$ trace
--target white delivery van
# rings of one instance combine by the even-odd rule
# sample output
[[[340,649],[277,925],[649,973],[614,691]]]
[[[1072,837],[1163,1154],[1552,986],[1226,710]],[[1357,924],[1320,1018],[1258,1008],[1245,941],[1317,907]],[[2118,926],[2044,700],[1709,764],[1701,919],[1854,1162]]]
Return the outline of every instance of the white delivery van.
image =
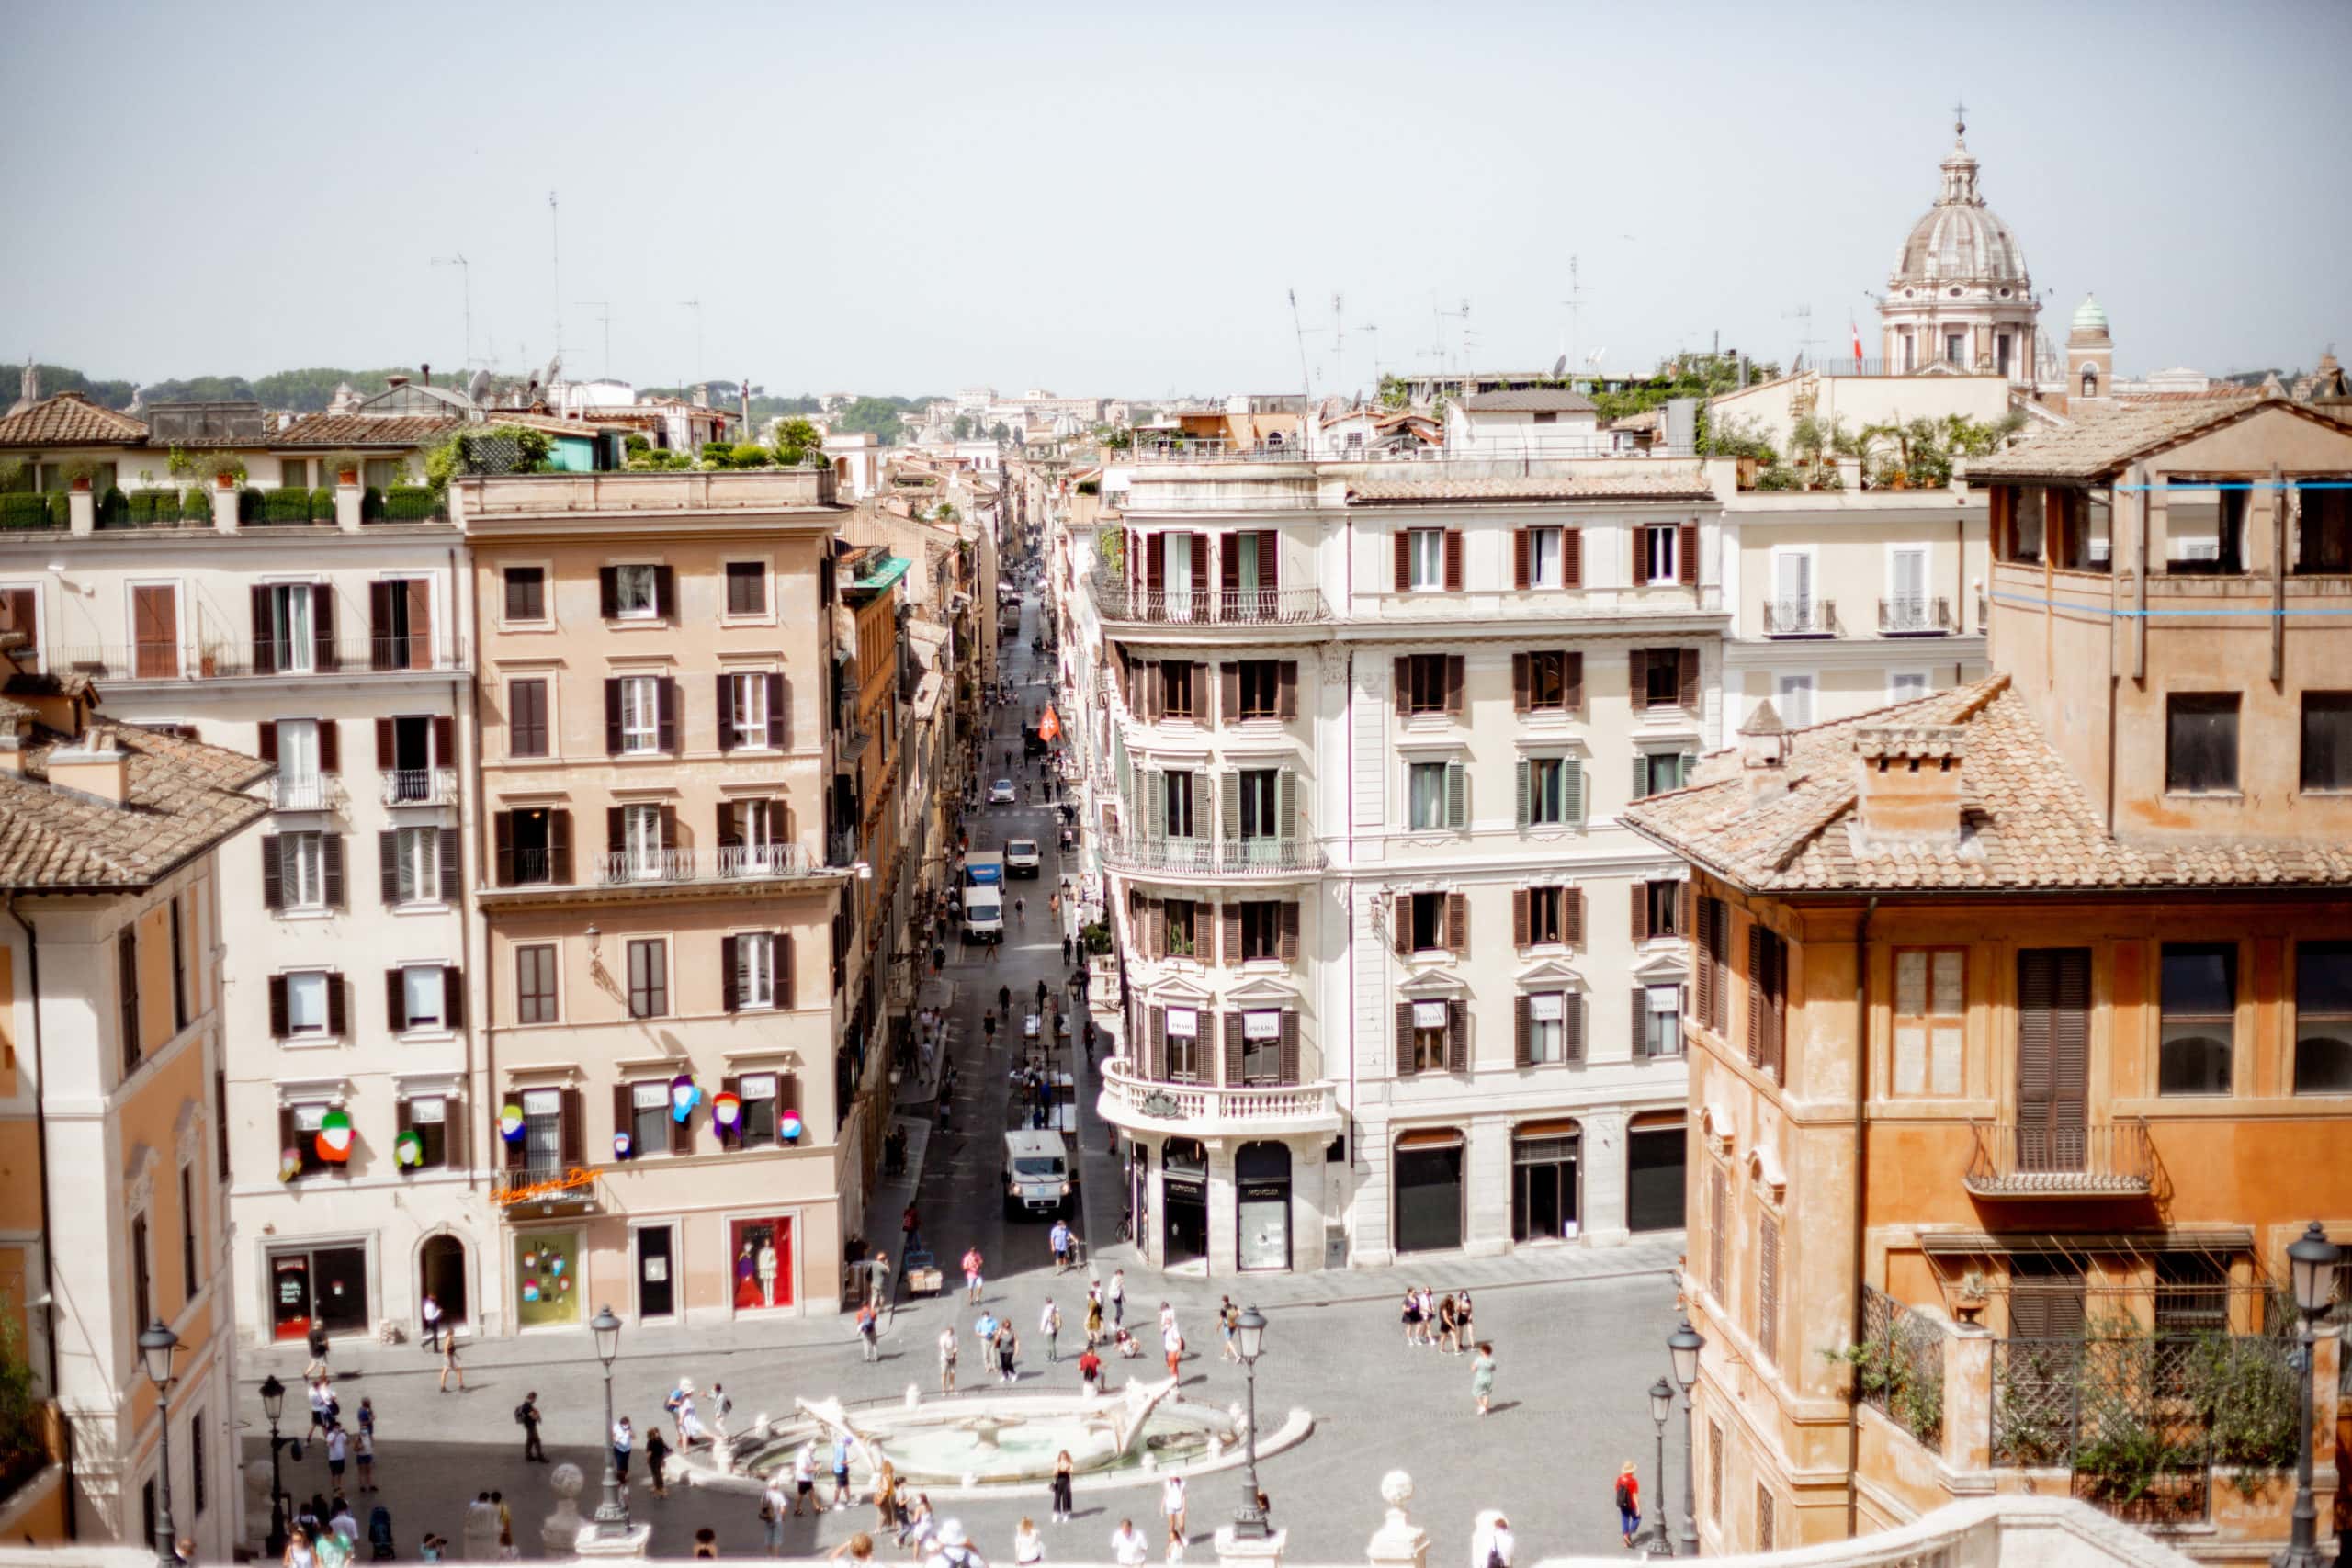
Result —
[[[1070,1215],[1077,1177],[1061,1134],[1047,1130],[1007,1131],[1001,1187],[1005,1215],[1007,1219]]]
[[[1004,863],[1007,874],[1013,877],[1035,878],[1040,874],[1041,863],[1040,847],[1036,840],[1013,839],[1007,841],[1004,852]]]
[[[1000,883],[967,884],[962,891],[962,942],[967,945],[976,942],[993,943],[1001,942],[1004,934],[1002,888]]]

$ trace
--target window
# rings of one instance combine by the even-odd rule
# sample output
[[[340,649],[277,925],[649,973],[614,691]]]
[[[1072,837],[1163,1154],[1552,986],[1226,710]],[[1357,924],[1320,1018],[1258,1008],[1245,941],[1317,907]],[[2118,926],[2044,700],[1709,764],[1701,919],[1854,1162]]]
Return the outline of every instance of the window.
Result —
[[[1777,1220],[1770,1214],[1759,1215],[1758,1269],[1757,1337],[1758,1349],[1767,1359],[1777,1361],[1780,1228]]]
[[[1759,924],[1748,927],[1747,1042],[1748,1063],[1779,1082],[1783,1069],[1788,943],[1780,936]]]
[[[611,847],[620,857],[618,869],[624,879],[635,881],[661,880],[670,861],[666,852],[674,831],[672,809],[657,804],[637,803],[612,809],[617,815],[621,840]]]
[[[558,1021],[556,963],[557,948],[551,943],[521,946],[515,949],[516,971],[516,1021],[520,1023],[551,1023]]]
[[[1254,660],[1239,661],[1238,668],[1237,708],[1233,717],[1241,720],[1274,718],[1281,716],[1282,660]]]
[[[133,1278],[135,1303],[135,1324],[142,1328],[154,1320],[149,1253],[147,1215],[141,1213],[133,1217],[130,1231],[130,1262]]]
[[[1204,1055],[1199,1037],[1200,1030],[1198,1010],[1191,1008],[1169,1008],[1164,1010],[1164,1056],[1169,1081],[1186,1082],[1200,1081],[1204,1075]]]
[[[2174,694],[2167,697],[2166,790],[2172,793],[2234,793],[2238,786],[2238,739],[2239,694]]]
[[[1580,707],[1582,699],[1582,654],[1550,649],[1513,656],[1515,702],[1520,712],[1566,713]]]
[[[1159,709],[1161,717],[1189,719],[1196,717],[1194,664],[1186,660],[1165,660],[1157,661],[1160,697]]]
[[[666,943],[660,939],[632,940],[627,944],[627,960],[629,1011],[632,1018],[665,1017],[669,1011],[666,974]]]
[[[1756,1537],[1754,1550],[1760,1554],[1775,1551],[1774,1501],[1772,1495],[1760,1482],[1756,1488]]]
[[[1408,825],[1415,829],[1442,829],[1466,826],[1466,772],[1460,762],[1418,761],[1408,764]]]
[[[1529,887],[1523,894],[1527,909],[1527,930],[1523,946],[1569,944],[1580,940],[1580,931],[1574,929],[1577,922],[1575,917],[1580,912],[1580,893],[1564,886]]]
[[[1188,772],[1165,772],[1153,775],[1160,781],[1163,801],[1160,825],[1165,837],[1189,840],[1195,836],[1194,775]]]
[[[193,1514],[201,1517],[209,1505],[209,1485],[205,1413],[199,1410],[189,1415],[188,1432],[191,1446],[190,1463]]]
[[[1697,706],[1699,669],[1697,649],[1667,648],[1633,650],[1630,656],[1632,669],[1629,692],[1634,705],[1638,708],[1663,706]]]
[[[1813,595],[1814,557],[1809,550],[1781,548],[1773,552],[1773,594],[1768,608],[1768,632],[1784,635],[1811,633],[1816,630]]]
[[[764,748],[769,742],[769,677],[765,672],[730,673],[725,677],[729,686],[728,714],[730,730],[730,749]]]
[[[1162,901],[1163,940],[1161,956],[1174,958],[1192,958],[1197,955],[1197,907],[1193,901],[1185,899],[1167,899]]]
[[[1893,1091],[1895,1095],[1952,1097],[1962,1093],[1962,1055],[1965,1017],[1965,951],[1960,947],[1898,949],[1894,955]]]
[[[1718,1302],[1728,1302],[1728,1243],[1732,1215],[1728,1173],[1719,1162],[1710,1168],[1709,1247],[1707,1289]]]
[[[1458,705],[1453,694],[1458,687],[1459,678],[1454,672],[1455,656],[1429,654],[1410,656],[1402,661],[1407,667],[1407,686],[1402,697],[1405,712],[1417,716],[1453,713]]]
[[[1571,760],[1556,758],[1538,758],[1522,761],[1521,768],[1526,794],[1522,823],[1532,826],[1563,825],[1574,821],[1579,804],[1577,764]]]
[[[1680,530],[1678,525],[1645,526],[1640,530],[1641,570],[1639,581],[1643,583],[1676,582],[1679,577],[1678,545]]]
[[[2244,530],[2249,491],[2244,482],[2218,482],[2176,479],[2165,480],[2167,558],[2163,569],[2172,575],[2233,575],[2244,571]]]
[[[1882,631],[1895,633],[1915,633],[1939,629],[1930,618],[1930,606],[1926,593],[1928,552],[1920,547],[1896,547],[1890,552],[1891,593],[1887,601]]]
[[[1962,333],[1947,333],[1945,336],[1945,360],[1954,365],[1963,362],[1965,336]]]
[[[195,1172],[192,1165],[185,1164],[179,1168],[179,1194],[184,1299],[194,1295],[199,1287],[200,1278]]]
[[[1448,946],[1446,936],[1446,894],[1427,892],[1408,895],[1408,952],[1442,951]]]
[[[1527,1021],[1525,1066],[1560,1065],[1568,1060],[1566,1015],[1572,999],[1566,992],[1542,992],[1524,998]]]
[[[1638,988],[1636,995],[1636,1056],[1660,1058],[1679,1056],[1683,1053],[1679,1024],[1682,1009],[1681,987],[1678,985],[1657,985]]]
[[[507,567],[503,571],[504,603],[504,620],[508,623],[537,623],[547,621],[546,569],[542,567]]]
[[[443,1168],[448,1162],[448,1100],[441,1096],[417,1096],[403,1101],[405,1129],[417,1134],[419,1148],[418,1168]]]
[[[777,1073],[744,1074],[738,1081],[738,1096],[741,1102],[738,1145],[747,1148],[765,1146],[777,1143],[780,1104],[780,1081]]]
[[[450,1025],[447,994],[455,973],[438,964],[404,966],[392,972],[389,994],[397,996],[399,1010],[391,1021],[394,1029],[413,1032],[439,1031]]]
[[[1280,960],[1283,905],[1280,901],[1245,901],[1238,906],[1239,958],[1243,963]]]
[[[624,754],[650,753],[661,750],[660,718],[662,679],[654,676],[621,677],[614,682],[619,693],[619,751]]]
[[[1890,704],[1913,700],[1927,695],[1928,689],[1928,677],[1925,671],[1892,671],[1889,676],[1887,699]]]
[[[2352,942],[2308,942],[2296,944],[2296,1036],[2294,1089],[2296,1093],[2352,1093]]]
[[[1724,1430],[1721,1422],[1710,1421],[1708,1449],[1710,1516],[1713,1522],[1720,1526],[1723,1516]]]
[[[2168,1095],[2227,1095],[2231,1090],[2234,1018],[2235,948],[2223,945],[2165,944],[2162,953],[2159,1093]]]
[[[508,755],[516,758],[549,756],[548,682],[544,678],[514,679],[508,682]]]
[[[1635,885],[1634,896],[1640,906],[1634,912],[1634,937],[1637,942],[1660,937],[1676,937],[1686,934],[1682,930],[1681,904],[1689,885],[1685,881],[1678,880],[1650,880]]]
[[[1449,1050],[1458,1003],[1442,1000],[1403,1003],[1409,1014],[1408,1038],[1403,1060],[1398,1064],[1401,1072],[1447,1071]]]
[[[2300,785],[2303,791],[2352,790],[2352,692],[2307,692],[2302,696]]]
[[[1235,777],[1237,815],[1232,829],[1242,840],[1267,840],[1285,837],[1285,824],[1279,810],[1283,771],[1276,769],[1250,769],[1238,771]]]
[[[614,615],[618,619],[651,619],[660,616],[659,569],[651,564],[621,565],[612,570],[614,587]]]
[[[525,1135],[521,1145],[524,1170],[536,1175],[551,1173],[561,1167],[566,1154],[565,1114],[566,1091],[553,1089],[535,1089],[523,1091],[519,1100],[524,1113]]]
[[[117,942],[119,1008],[124,1077],[136,1071],[143,1055],[139,1000],[138,966],[135,929],[126,926],[119,934]]]
[[[1275,1085],[1284,1082],[1281,1046],[1284,1014],[1278,1009],[1261,1009],[1240,1014],[1241,1081],[1245,1084]]]
[[[284,833],[265,839],[265,900],[271,908],[290,910],[320,909],[341,903],[341,840],[319,831]],[[268,897],[272,881],[277,884],[277,898],[273,902]],[[275,859],[275,875],[269,874]]]
[[[331,1015],[334,977],[325,971],[293,972],[280,977],[285,994],[285,1026],[279,1037],[288,1040],[321,1039],[335,1034]]]
[[[766,614],[767,569],[764,563],[754,561],[729,561],[725,566],[727,614],[731,616],[758,616]]]
[[[741,933],[731,938],[734,1008],[768,1010],[778,1005],[778,944],[773,933]]]
[[[1539,589],[1555,589],[1563,586],[1563,531],[1556,527],[1536,527],[1526,530],[1528,558],[1527,586]]]
[[[502,886],[547,884],[569,884],[572,878],[570,812],[539,807],[493,813],[494,851],[497,885]]]
[[[1640,799],[1682,787],[1687,781],[1689,769],[1694,760],[1689,752],[1637,752],[1634,759],[1634,798]]]
[[[1815,678],[1809,674],[1781,675],[1776,683],[1777,707],[1784,723],[1792,729],[1807,728],[1814,723]]]
[[[2352,572],[2352,489],[2346,489],[2346,476],[2303,478],[2296,482],[2301,513],[2300,545],[2295,570],[2300,574]]]
[[[1414,591],[1444,589],[1447,585],[1445,567],[1447,535],[1444,529],[1413,529],[1408,533],[1408,557],[1410,568],[1406,586]]]
[[[449,848],[454,851],[455,830],[432,828],[403,828],[380,833],[382,900],[388,905],[432,904],[442,902],[458,889],[442,887],[443,834],[449,835]]]
[[[312,672],[317,666],[313,613],[316,584],[263,584],[253,589],[256,672]]]
[[[1728,912],[1721,899],[1709,896],[1698,898],[1693,938],[1693,958],[1696,967],[1697,989],[1693,1019],[1722,1036],[1727,1030],[1728,1000]]]
[[[642,1157],[670,1149],[672,1119],[669,1085],[658,1080],[631,1084],[629,1127],[632,1156]]]

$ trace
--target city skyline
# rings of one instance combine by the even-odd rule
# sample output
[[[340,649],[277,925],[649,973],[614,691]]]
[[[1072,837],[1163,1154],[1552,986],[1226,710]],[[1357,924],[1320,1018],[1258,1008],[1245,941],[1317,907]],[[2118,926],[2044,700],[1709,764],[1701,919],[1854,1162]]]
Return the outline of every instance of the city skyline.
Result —
[[[543,365],[561,339],[567,370],[657,384],[744,376],[775,390],[947,391],[971,381],[1128,395],[1368,389],[1376,370],[1547,367],[1559,354],[1619,373],[1716,343],[1769,361],[1847,353],[1906,228],[1928,206],[1961,100],[1987,200],[2017,233],[2056,320],[2094,291],[2110,313],[2124,371],[2309,366],[2337,331],[2326,292],[2298,259],[2352,240],[2327,173],[2347,149],[2325,125],[2285,141],[2139,107],[2151,93],[2280,105],[2324,102],[2324,62],[2352,50],[2352,16],[2336,7],[2268,6],[2218,40],[2143,11],[2126,34],[2098,10],[2016,13],[2035,54],[2096,65],[2093,89],[2042,91],[2014,67],[1872,70],[1948,46],[1942,17],[1817,7],[1804,36],[1726,12],[1671,40],[1623,16],[1486,9],[1404,48],[1379,6],[1274,19],[1209,9],[1149,41],[1051,7],[1015,31],[945,11],[908,33],[854,13],[787,18],[741,8],[613,50],[607,25],[549,37],[526,12],[469,18],[462,43],[374,81],[349,23],[254,8],[249,29],[218,29],[116,62],[122,102],[198,102],[204,119],[160,161],[151,124],[119,115],[79,124],[84,150],[119,169],[102,205],[67,161],[20,163],[14,184],[37,212],[1,266],[10,354],[141,380],[326,364],[436,363],[470,333],[469,359],[516,373]],[[66,78],[33,69],[100,35],[140,37],[164,15],[137,4],[28,12],[6,79],[34,121],[80,120]],[[2299,243],[2271,245],[2256,220],[2184,226],[2177,214],[2217,190],[2241,213],[2295,212]],[[204,167],[239,168],[228,202]]]

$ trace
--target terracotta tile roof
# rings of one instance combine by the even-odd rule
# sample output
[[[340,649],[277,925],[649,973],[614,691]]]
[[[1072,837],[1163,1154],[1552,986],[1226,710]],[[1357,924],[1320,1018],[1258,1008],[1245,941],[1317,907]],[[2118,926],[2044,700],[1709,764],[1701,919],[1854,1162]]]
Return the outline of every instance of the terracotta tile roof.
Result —
[[[2067,425],[2043,432],[2015,446],[1968,464],[1970,480],[1993,478],[2098,479],[2120,469],[2145,453],[2177,443],[2209,427],[2229,423],[2254,410],[2265,400],[2251,393],[2237,397],[2201,398],[2188,401],[2125,405],[2085,413]]]
[[[1401,503],[1481,501],[1605,499],[1712,499],[1702,468],[1695,463],[1656,462],[1634,457],[1639,470],[1596,473],[1547,473],[1487,478],[1439,476],[1411,479],[1362,478],[1350,482],[1347,498],[1353,503]]]
[[[139,419],[97,405],[79,392],[62,392],[46,399],[21,412],[0,418],[0,447],[46,447],[85,446],[144,445],[148,427]]]
[[[109,737],[130,755],[130,800],[123,806],[49,787],[47,760],[63,738],[37,728],[26,739],[23,776],[0,772],[0,889],[136,888],[150,885],[187,859],[232,835],[266,811],[266,802],[241,793],[275,772],[272,766],[249,756],[130,725],[93,724],[93,736]]]
[[[1778,797],[1751,798],[1733,754],[1718,753],[1702,766],[1701,784],[1633,804],[1622,818],[1642,835],[1737,886],[1758,892],[2063,891],[2084,889],[2352,886],[2352,843],[2251,839],[2136,844],[2110,838],[2077,780],[2057,757],[2006,675],[1791,734],[1790,790]],[[1856,847],[1856,731],[1887,726],[1957,726],[1964,747],[1962,832],[1956,845]]]
[[[1458,405],[1466,412],[1596,412],[1596,404],[1581,394],[1566,389],[1551,388],[1528,388],[1470,394],[1458,400]]]
[[[322,413],[304,414],[284,431],[271,433],[259,445],[271,448],[311,447],[371,447],[409,449],[435,444],[466,423],[458,418],[430,415],[381,415]]]

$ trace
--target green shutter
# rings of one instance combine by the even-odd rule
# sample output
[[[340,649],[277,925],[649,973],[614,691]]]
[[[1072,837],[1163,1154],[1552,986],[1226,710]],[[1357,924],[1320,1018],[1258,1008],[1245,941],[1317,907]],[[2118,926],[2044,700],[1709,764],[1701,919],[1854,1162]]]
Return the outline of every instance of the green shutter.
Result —
[[[1164,773],[1157,769],[1147,772],[1147,820],[1143,827],[1145,836],[1154,838],[1164,837],[1167,831],[1166,797],[1166,782]]]
[[[1466,827],[1467,814],[1467,769],[1460,762],[1449,762],[1446,766],[1446,807],[1448,827],[1459,829]]]
[[[1238,841],[1241,836],[1240,796],[1240,775],[1238,770],[1227,769],[1220,773],[1218,793],[1220,819],[1217,830],[1220,837],[1228,843]]]
[[[1637,751],[1632,759],[1633,775],[1631,799],[1637,802],[1648,795],[1648,756]]]
[[[1523,829],[1532,823],[1532,761],[1522,758],[1516,764],[1516,818],[1518,825]]]
[[[1297,794],[1295,770],[1284,768],[1277,775],[1276,813],[1277,837],[1287,840],[1304,837],[1297,819]]]
[[[1586,817],[1584,780],[1580,762],[1566,761],[1562,767],[1564,796],[1563,820],[1581,826]]]

